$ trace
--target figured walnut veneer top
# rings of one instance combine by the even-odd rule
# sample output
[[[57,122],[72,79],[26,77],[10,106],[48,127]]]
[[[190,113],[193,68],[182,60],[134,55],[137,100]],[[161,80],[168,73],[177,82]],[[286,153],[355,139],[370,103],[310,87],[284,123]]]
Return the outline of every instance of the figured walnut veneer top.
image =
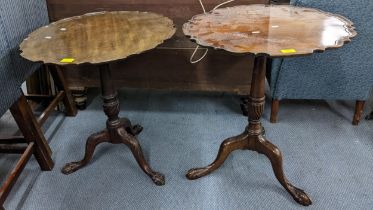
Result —
[[[61,65],[68,64],[78,64],[87,63],[98,64],[125,58],[131,55],[140,53],[147,50],[154,48],[165,40],[172,37],[175,32],[173,22],[168,18],[154,13],[130,11],[119,11],[117,12],[105,12],[91,13],[65,19],[52,23],[33,32],[23,42],[20,46],[22,56],[28,60]]]
[[[184,24],[183,29],[184,34],[195,40],[198,44],[226,50],[235,53],[243,53],[266,54],[273,57],[279,57],[310,54],[316,51],[323,51],[328,48],[335,48],[340,47],[346,42],[356,35],[352,22],[341,16],[323,12],[319,10],[285,5],[244,5],[240,6],[230,7],[220,9],[207,13],[194,16],[190,21]]]

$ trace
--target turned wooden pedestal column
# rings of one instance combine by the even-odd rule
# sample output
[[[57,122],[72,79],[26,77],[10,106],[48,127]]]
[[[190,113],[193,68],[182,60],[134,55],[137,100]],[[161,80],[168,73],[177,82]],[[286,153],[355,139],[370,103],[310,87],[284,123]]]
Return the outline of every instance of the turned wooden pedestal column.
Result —
[[[62,172],[65,174],[69,174],[74,172],[87,165],[92,158],[95,149],[98,144],[106,142],[114,144],[125,144],[130,148],[136,160],[140,167],[153,181],[157,185],[165,185],[165,179],[163,174],[153,171],[145,159],[140,145],[136,137],[142,130],[141,125],[136,125],[132,126],[130,121],[126,118],[119,118],[120,107],[117,92],[114,88],[111,79],[110,69],[108,64],[103,64],[99,66],[100,72],[103,103],[103,109],[108,118],[106,125],[106,129],[98,133],[92,135],[87,139],[84,158],[81,161],[68,163],[63,167]]]

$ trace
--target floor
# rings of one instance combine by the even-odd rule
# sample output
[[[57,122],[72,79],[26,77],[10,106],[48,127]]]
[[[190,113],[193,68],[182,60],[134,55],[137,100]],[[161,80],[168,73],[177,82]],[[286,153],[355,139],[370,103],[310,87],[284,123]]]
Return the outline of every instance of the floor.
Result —
[[[266,157],[255,152],[243,151],[234,152],[220,169],[210,175],[195,181],[188,181],[184,175],[189,168],[208,165],[215,157],[222,140],[242,132],[248,120],[240,114],[239,101],[236,95],[216,93],[196,93],[131,90],[122,90],[120,94],[122,115],[143,126],[144,130],[139,136],[145,155],[154,169],[166,174],[166,186],[155,186],[147,176],[139,169],[128,148],[123,145],[115,145],[103,144],[97,148],[93,161],[89,166],[71,175],[66,176],[60,173],[60,168],[67,162],[82,158],[86,138],[92,133],[102,129],[105,123],[105,116],[101,110],[101,101],[97,91],[91,92],[91,101],[86,111],[82,111],[74,118],[65,117],[60,113],[47,122],[46,134],[53,152],[55,167],[52,172],[41,172],[33,157],[14,188],[5,205],[7,209],[65,210],[70,209],[88,210],[99,209],[306,209],[296,203],[275,179],[269,161]],[[269,123],[269,106],[266,107],[263,122],[268,138],[281,149],[284,157],[284,168],[290,182],[306,191],[311,196],[313,203],[308,209],[371,209],[373,205],[373,121],[362,120],[359,126],[352,126],[350,122],[354,103],[340,102],[308,101],[286,101],[281,104],[278,124]],[[15,155],[0,155],[0,174],[2,181],[19,156]],[[0,131],[11,132],[9,116],[2,117]]]

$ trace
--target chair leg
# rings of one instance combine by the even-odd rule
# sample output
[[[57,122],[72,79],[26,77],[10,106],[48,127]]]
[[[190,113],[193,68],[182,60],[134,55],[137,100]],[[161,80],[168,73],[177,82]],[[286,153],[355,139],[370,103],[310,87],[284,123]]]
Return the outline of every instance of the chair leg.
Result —
[[[0,210],[3,209],[3,205],[8,196],[19,177],[25,167],[33,152],[34,146],[35,146],[34,142],[31,142],[23,152],[15,167],[14,167],[1,187],[0,192]]]
[[[270,122],[273,123],[277,123],[277,117],[279,109],[280,100],[274,99],[272,101],[271,107],[271,111]]]
[[[60,67],[56,66],[48,65],[48,69],[49,69],[55,83],[55,84],[59,90],[63,90],[65,92],[65,96],[63,100],[64,105],[66,110],[66,115],[69,116],[75,116],[77,113],[77,109],[74,102],[71,92],[68,87],[62,71]]]
[[[352,124],[356,126],[357,125],[358,125],[361,119],[361,115],[362,117],[364,107],[365,101],[356,101],[355,110],[354,116],[353,119]]]
[[[23,93],[22,96],[11,106],[10,110],[19,128],[27,142],[29,143],[33,142],[35,146],[34,147],[34,154],[40,166],[43,171],[52,170],[54,163],[50,156],[52,152],[45,138],[40,126],[37,122],[27,101]]]

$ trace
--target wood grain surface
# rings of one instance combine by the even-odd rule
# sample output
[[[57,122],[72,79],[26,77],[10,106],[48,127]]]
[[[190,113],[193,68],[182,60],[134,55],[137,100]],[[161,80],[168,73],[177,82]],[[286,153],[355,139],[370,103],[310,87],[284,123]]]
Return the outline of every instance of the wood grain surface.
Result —
[[[63,19],[41,28],[32,33],[23,42],[20,46],[22,56],[31,61],[41,61],[45,63],[49,63],[61,65],[89,63],[93,64],[104,63],[125,58],[131,55],[140,53],[154,48],[165,40],[171,38],[175,32],[173,22],[168,18],[154,13],[131,11],[116,11],[114,12],[102,12],[90,13],[80,16]]]
[[[142,88],[149,89],[160,89],[184,91],[220,91],[243,95],[249,95],[250,89],[251,73],[254,59],[253,56],[239,56],[222,51],[210,50],[202,61],[196,64],[191,64],[189,60],[196,45],[195,43],[185,36],[182,30],[182,25],[195,15],[203,12],[198,0],[78,0],[47,0],[49,13],[51,21],[57,21],[62,19],[87,13],[103,11],[146,11],[161,14],[172,19],[177,29],[174,36],[154,49],[136,56],[131,56],[126,59],[111,63],[113,82],[116,87]],[[84,87],[99,87],[100,82],[99,79],[98,69],[91,65],[70,65],[64,67],[64,74],[70,88],[78,90]],[[268,3],[268,0],[237,0],[224,6],[232,6],[246,4],[259,4]],[[220,3],[224,2],[224,0],[203,0],[206,10],[210,10]],[[195,57],[198,58],[203,55],[205,49],[201,48]]]
[[[77,0],[47,0],[50,19],[52,21],[56,21],[61,19],[93,12],[108,11],[146,11],[161,14],[172,19],[176,27],[176,33],[171,39],[171,40],[164,43],[157,47],[167,48],[187,48],[194,49],[195,43],[191,42],[182,32],[182,25],[192,17],[195,15],[203,12],[198,0]],[[235,0],[235,1],[223,6],[231,6],[249,4],[264,4],[269,3],[269,0]],[[207,11],[212,10],[217,5],[225,1],[223,0],[203,0],[203,2]]]
[[[336,48],[341,46],[357,34],[351,21],[341,16],[328,13],[319,10],[285,5],[245,5],[218,9],[212,12],[195,16],[183,26],[184,33],[199,44],[205,46],[221,49],[236,53],[266,54],[273,57],[281,57],[310,54],[316,51],[318,52],[323,51],[328,48]]]

